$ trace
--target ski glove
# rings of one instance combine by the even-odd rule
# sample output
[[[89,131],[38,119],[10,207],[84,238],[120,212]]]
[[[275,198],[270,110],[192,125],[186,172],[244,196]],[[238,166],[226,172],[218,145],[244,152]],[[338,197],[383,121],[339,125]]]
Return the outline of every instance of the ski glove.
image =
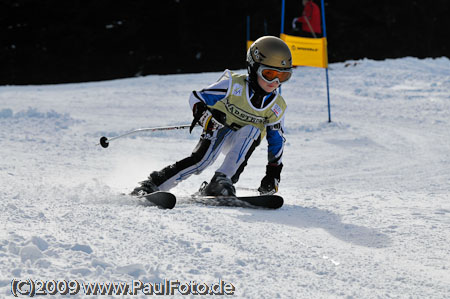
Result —
[[[260,187],[258,189],[261,195],[270,195],[275,193],[278,192],[278,188],[280,180],[280,174],[283,167],[282,163],[279,164],[281,165],[273,164],[268,164],[266,167],[266,174],[262,180],[261,183]]]
[[[204,131],[204,132],[209,133],[221,128],[225,126],[224,125],[214,117],[213,113],[209,110],[206,104],[202,102],[197,102],[193,107],[193,114],[194,118],[191,124],[190,129],[191,133],[193,129],[197,123],[203,127]]]

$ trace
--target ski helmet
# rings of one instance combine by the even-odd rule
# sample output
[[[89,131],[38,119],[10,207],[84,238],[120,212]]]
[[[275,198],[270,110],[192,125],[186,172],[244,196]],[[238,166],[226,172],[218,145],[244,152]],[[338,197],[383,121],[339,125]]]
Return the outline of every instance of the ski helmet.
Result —
[[[258,38],[250,47],[247,52],[247,67],[250,83],[256,88],[260,87],[257,83],[257,74],[258,68],[262,65],[275,68],[282,70],[291,69],[292,67],[292,57],[290,49],[284,41],[277,37],[273,36],[263,36],[265,37]]]
[[[267,66],[282,69],[287,69],[292,68],[292,58],[290,50],[286,43],[278,37],[270,36],[265,36],[256,40],[250,47],[247,53],[247,64],[249,68],[255,68],[255,66],[259,67],[260,64]]]

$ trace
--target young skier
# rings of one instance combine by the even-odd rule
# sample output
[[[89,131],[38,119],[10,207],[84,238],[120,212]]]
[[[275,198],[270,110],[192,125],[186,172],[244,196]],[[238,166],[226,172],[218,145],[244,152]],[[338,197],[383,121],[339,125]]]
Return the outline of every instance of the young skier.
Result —
[[[234,185],[243,171],[251,154],[265,136],[268,142],[268,162],[265,174],[258,189],[261,194],[273,194],[277,192],[282,168],[282,157],[285,140],[283,136],[283,126],[286,109],[286,103],[277,90],[280,85],[290,79],[292,72],[292,61],[290,49],[281,39],[271,36],[266,36],[258,39],[252,44],[247,53],[247,63],[248,75],[236,74],[226,69],[218,81],[200,91],[192,91],[189,101],[194,117],[191,127],[191,131],[196,124],[200,124],[204,128],[200,140],[190,156],[149,175],[148,179],[143,181],[133,190],[132,195],[143,195],[158,191],[167,191],[193,174],[200,174],[204,169],[213,164],[221,152],[226,155],[222,164],[216,171],[210,182],[201,191],[202,195],[222,196],[235,195],[236,191]]]

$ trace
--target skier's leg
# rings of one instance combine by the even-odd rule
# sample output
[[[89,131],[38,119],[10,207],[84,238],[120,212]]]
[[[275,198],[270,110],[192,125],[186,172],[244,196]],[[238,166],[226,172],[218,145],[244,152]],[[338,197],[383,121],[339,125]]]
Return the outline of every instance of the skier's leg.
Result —
[[[132,193],[136,194],[141,190],[147,193],[155,192],[159,190],[163,191],[167,191],[173,188],[180,182],[186,179],[193,174],[199,174],[216,160],[222,149],[224,141],[230,136],[231,130],[227,128],[223,128],[212,133],[212,136],[206,135],[202,135],[202,137],[190,156],[164,168],[159,171],[152,172],[147,180],[141,182],[141,186],[136,188]]]
[[[221,166],[217,169],[215,174],[211,181],[202,192],[205,195],[235,195],[235,190],[233,183],[237,182],[241,173],[246,165],[249,158],[260,142],[261,131],[254,126],[248,125],[235,132],[226,142],[223,152],[227,154]]]
[[[261,131],[257,128],[251,125],[247,125],[236,132],[232,139],[227,142],[226,148],[224,152],[226,156],[222,164],[215,172],[220,172],[226,174],[228,177],[233,179],[233,183],[237,182],[239,177],[247,163],[248,160],[255,148],[259,145],[260,141]]]

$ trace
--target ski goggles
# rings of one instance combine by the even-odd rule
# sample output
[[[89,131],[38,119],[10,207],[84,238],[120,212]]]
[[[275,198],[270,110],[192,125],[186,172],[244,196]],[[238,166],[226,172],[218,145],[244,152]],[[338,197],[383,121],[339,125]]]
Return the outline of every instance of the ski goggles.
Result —
[[[257,73],[264,81],[268,83],[272,83],[276,81],[277,80],[279,84],[280,84],[289,80],[292,74],[292,69],[288,69],[282,70],[261,65],[258,69]]]

